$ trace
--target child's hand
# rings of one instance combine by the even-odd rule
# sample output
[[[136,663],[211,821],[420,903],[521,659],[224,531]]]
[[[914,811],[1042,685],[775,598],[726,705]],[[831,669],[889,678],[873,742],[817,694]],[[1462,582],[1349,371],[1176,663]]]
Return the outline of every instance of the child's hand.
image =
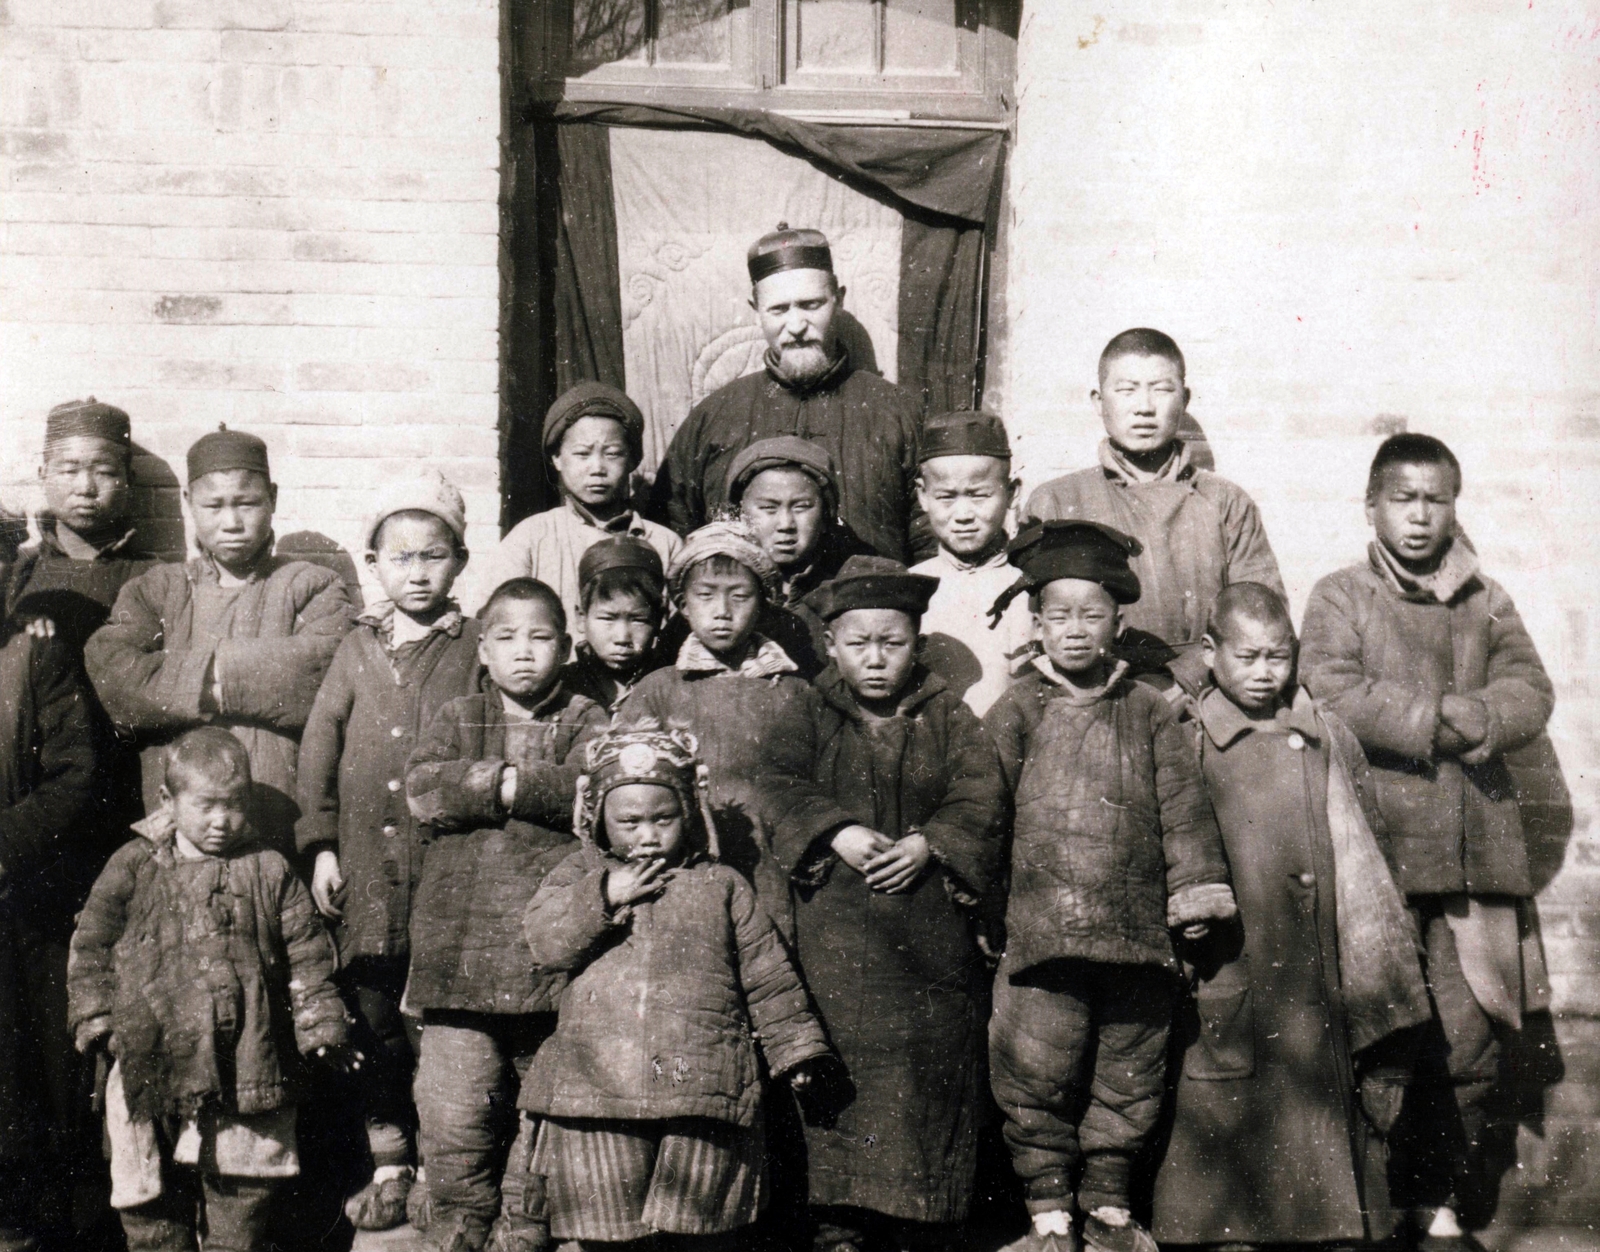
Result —
[[[310,889],[315,906],[324,917],[333,920],[341,919],[345,884],[336,851],[324,848],[318,852],[315,860],[312,880]]]
[[[868,885],[874,890],[889,894],[903,893],[911,888],[927,867],[931,859],[931,852],[925,837],[917,832],[905,836],[869,860],[863,871]]]
[[[612,910],[658,895],[664,888],[667,880],[664,876],[667,866],[663,859],[657,858],[646,861],[630,862],[608,869],[605,876],[604,892],[608,908]]]
[[[516,766],[507,764],[503,769],[500,776],[499,799],[501,807],[509,814],[515,801],[517,787],[518,775]]]
[[[1459,736],[1465,748],[1474,747],[1483,742],[1489,731],[1488,709],[1480,699],[1445,694],[1441,699],[1440,712],[1442,722]]]
[[[865,876],[869,863],[875,858],[895,846],[886,836],[863,825],[853,824],[842,828],[832,837],[831,848],[848,866]]]
[[[1193,941],[1203,940],[1210,931],[1210,923],[1206,921],[1197,921],[1185,925],[1181,931],[1183,938]]]
[[[795,1092],[800,1093],[805,1091],[813,1085],[814,1076],[807,1063],[803,1063],[788,1073],[788,1083]]]
[[[27,621],[24,628],[25,632],[34,638],[45,639],[53,638],[56,633],[56,625],[50,617],[38,616]]]
[[[336,1073],[349,1074],[360,1070],[365,1059],[364,1054],[348,1043],[319,1046],[312,1055],[319,1063]]]

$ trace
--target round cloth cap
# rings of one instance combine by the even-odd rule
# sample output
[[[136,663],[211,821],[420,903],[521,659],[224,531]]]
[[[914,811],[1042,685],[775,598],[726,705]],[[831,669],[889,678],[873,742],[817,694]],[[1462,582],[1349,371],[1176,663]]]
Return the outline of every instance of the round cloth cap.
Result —
[[[749,249],[746,262],[752,285],[775,273],[793,269],[816,269],[833,273],[831,249],[825,234],[813,229],[791,229],[786,222],[780,222],[776,230],[763,236]]]
[[[815,481],[830,505],[830,511],[836,512],[839,492],[835,467],[829,452],[818,444],[792,435],[784,435],[757,441],[747,447],[736,456],[730,465],[726,479],[725,495],[730,504],[738,505],[750,481],[769,468],[788,468],[799,470]]]
[[[978,411],[957,411],[929,416],[925,421],[920,444],[919,463],[940,457],[958,455],[976,455],[1010,460],[1011,452],[1005,427],[998,417]]]
[[[586,549],[579,561],[578,570],[579,586],[585,587],[600,574],[609,570],[626,568],[638,571],[654,581],[658,588],[665,587],[665,573],[660,554],[649,543],[633,535],[617,534],[599,540]]]
[[[258,437],[245,432],[229,430],[225,425],[219,425],[218,429],[204,435],[192,445],[187,454],[187,476],[191,483],[210,473],[234,470],[257,471],[271,480],[266,443]]]
[[[465,544],[465,505],[461,492],[436,469],[428,467],[413,476],[390,485],[380,493],[378,505],[371,517],[366,533],[366,544],[369,549],[373,547],[380,527],[387,518],[397,513],[417,511],[430,514],[438,518],[450,529],[459,545]]]
[[[630,455],[635,465],[642,459],[645,419],[639,407],[622,391],[605,383],[586,381],[571,387],[553,402],[546,414],[542,434],[542,445],[546,454],[552,456],[558,451],[562,437],[570,426],[583,417],[600,417],[615,420],[623,426],[629,445]]]
[[[939,585],[939,578],[911,573],[902,563],[874,555],[855,555],[845,561],[834,578],[818,587],[805,597],[805,603],[825,621],[830,621],[844,613],[856,609],[889,609],[898,610],[919,618],[925,613],[932,595]]]
[[[781,590],[781,575],[776,565],[761,547],[754,534],[741,517],[714,520],[690,533],[667,569],[668,587],[675,600],[681,602],[684,583],[688,573],[694,566],[713,556],[727,556],[750,569],[757,577],[768,601],[776,600]]]
[[[1077,579],[1099,583],[1121,604],[1136,602],[1141,594],[1140,582],[1128,562],[1143,551],[1143,545],[1136,539],[1101,523],[1079,520],[1051,520],[1027,525],[1007,547],[1009,562],[1023,572],[1018,585],[1021,590],[1034,590],[1057,579]]]
[[[126,449],[131,447],[131,426],[129,416],[124,410],[89,397],[85,399],[69,401],[55,406],[49,410],[46,421],[45,448],[67,439],[80,436],[104,439],[116,443]]]

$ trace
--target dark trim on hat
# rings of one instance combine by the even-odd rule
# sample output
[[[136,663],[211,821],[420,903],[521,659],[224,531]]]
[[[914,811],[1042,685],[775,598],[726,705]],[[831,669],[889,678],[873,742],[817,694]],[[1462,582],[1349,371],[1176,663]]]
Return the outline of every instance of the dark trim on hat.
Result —
[[[833,273],[833,264],[830,245],[790,245],[752,256],[748,261],[749,276],[753,284],[775,273],[795,269],[814,269]]]

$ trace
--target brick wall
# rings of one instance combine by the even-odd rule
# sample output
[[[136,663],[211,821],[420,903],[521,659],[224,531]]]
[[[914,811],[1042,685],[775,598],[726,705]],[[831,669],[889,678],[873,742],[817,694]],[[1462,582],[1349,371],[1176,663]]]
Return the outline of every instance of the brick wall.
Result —
[[[140,445],[141,506],[171,543],[178,511],[172,488],[188,443],[219,421],[263,435],[272,451],[281,494],[278,535],[319,534],[359,556],[361,521],[375,486],[421,459],[438,464],[467,494],[471,545],[484,558],[498,537],[498,376],[499,12],[490,0],[0,0],[0,501],[32,509],[42,415],[53,402],[90,393],[128,409]],[[470,602],[482,596],[470,566],[461,591]]]
[[[1550,1097],[1545,1142],[1525,1136],[1513,1210],[1520,1220],[1590,1219],[1600,1213],[1597,1155],[1596,1096],[1600,1083],[1593,1019],[1600,1015],[1600,699],[1600,639],[1595,550],[1600,520],[1600,178],[1600,27],[1583,1],[1399,6],[1368,0],[1336,5],[1086,3],[1027,3],[1021,38],[1007,298],[1010,336],[1006,402],[1029,484],[1089,462],[1101,430],[1088,402],[1099,347],[1123,327],[1149,324],[1171,331],[1187,351],[1194,412],[1214,443],[1220,468],[1260,502],[1298,614],[1316,577],[1360,556],[1367,537],[1360,506],[1366,466],[1380,435],[1402,426],[1449,440],[1465,466],[1461,517],[1491,572],[1514,595],[1558,688],[1551,734],[1575,813],[1545,814],[1535,851],[1548,883],[1539,899],[1570,1080]]]

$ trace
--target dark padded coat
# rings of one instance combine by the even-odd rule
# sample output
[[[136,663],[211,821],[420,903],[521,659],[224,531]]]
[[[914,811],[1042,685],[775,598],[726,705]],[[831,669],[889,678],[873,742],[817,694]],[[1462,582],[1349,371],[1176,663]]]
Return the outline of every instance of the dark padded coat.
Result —
[[[1502,754],[1532,742],[1543,729],[1553,709],[1553,688],[1511,598],[1496,582],[1475,573],[1447,603],[1406,597],[1377,567],[1374,560],[1343,569],[1317,582],[1306,605],[1300,660],[1302,682],[1356,733],[1372,766],[1398,886],[1407,894],[1472,893],[1530,897],[1532,886],[1514,785]],[[1447,694],[1476,696],[1489,710],[1490,734],[1481,748],[1458,758],[1435,753],[1441,698]]]
[[[1005,806],[997,757],[977,718],[941,678],[917,668],[893,718],[869,723],[836,668],[819,677],[816,778],[855,820],[896,840],[916,830],[926,838],[935,861],[910,891],[893,895],[874,891],[807,829],[779,824],[775,855],[797,883],[797,953],[825,1026],[849,1073],[854,1095],[833,1124],[806,1126],[809,1202],[863,1208],[913,1221],[947,1223],[964,1219],[973,1195],[986,1051],[987,971],[975,941],[970,906],[996,889]]]
[[[204,723],[226,727],[244,743],[250,756],[253,784],[252,809],[258,833],[265,842],[286,852],[293,849],[298,743],[320,685],[355,612],[340,577],[321,565],[269,556],[260,561],[236,596],[225,596],[215,564],[207,557],[153,567],[124,585],[108,622],[91,637],[85,649],[85,666],[103,705],[122,734],[132,735],[142,750],[143,796],[146,812],[156,811],[164,769],[164,747],[184,731]],[[220,708],[209,712],[206,691],[214,668],[222,680]],[[219,620],[207,621],[196,605],[199,597],[226,604]]]
[[[414,752],[405,775],[410,813],[427,829],[421,881],[412,909],[409,1003],[419,1009],[446,1009],[501,1014],[551,1012],[564,980],[534,971],[522,935],[522,914],[545,874],[572,851],[571,813],[581,756],[573,750],[607,720],[600,706],[557,685],[536,708],[519,751],[498,689],[455,699],[443,706]],[[500,777],[507,764],[517,767],[517,790],[509,812],[500,803]]]
[[[303,854],[330,847],[337,851],[346,886],[344,910],[338,933],[343,958],[407,956],[411,905],[422,874],[421,827],[411,813],[402,787],[407,763],[421,735],[447,701],[474,693],[479,686],[478,623],[453,611],[423,638],[391,652],[385,641],[387,617],[363,615],[341,644],[313,706],[301,742],[298,771],[300,815],[296,825],[297,846]]]
[[[797,436],[826,448],[838,470],[841,518],[859,538],[884,557],[906,561],[932,554],[932,541],[924,520],[913,533],[913,519],[921,520],[914,493],[923,406],[915,395],[870,372],[852,368],[847,359],[815,387],[798,391],[766,370],[739,378],[711,394],[692,410],[674,435],[654,485],[653,510],[682,535],[705,523],[726,501],[726,478],[733,459],[753,442],[784,435]]]
[[[802,985],[771,922],[745,879],[730,868],[696,855],[672,871],[661,895],[611,912],[602,888],[608,866],[620,864],[587,840],[548,875],[527,909],[525,931],[537,971],[548,980],[571,978],[554,1035],[541,1047],[523,1081],[520,1107],[548,1117],[643,1120],[698,1116],[746,1127],[755,1126],[762,1096],[758,1052],[778,1076],[829,1050]]]
[[[1035,669],[1020,675],[984,717],[984,725],[994,740],[1014,806],[1005,968],[1013,975],[1047,960],[1066,959],[1179,967],[1169,933],[1169,898],[1228,883],[1227,863],[1191,743],[1168,701],[1144,684],[1115,679],[1102,695],[1085,700]]]
[[[189,860],[176,856],[171,818],[163,810],[139,824],[146,837],[129,841],[113,856],[91,893],[72,941],[68,991],[70,1019],[80,1048],[109,1033],[122,1068],[130,1109],[143,1116],[191,1115],[204,1104],[242,1115],[267,1112],[294,1101],[302,1054],[346,1040],[346,1012],[332,981],[335,960],[331,943],[306,889],[280,854],[255,844],[226,855]]]

